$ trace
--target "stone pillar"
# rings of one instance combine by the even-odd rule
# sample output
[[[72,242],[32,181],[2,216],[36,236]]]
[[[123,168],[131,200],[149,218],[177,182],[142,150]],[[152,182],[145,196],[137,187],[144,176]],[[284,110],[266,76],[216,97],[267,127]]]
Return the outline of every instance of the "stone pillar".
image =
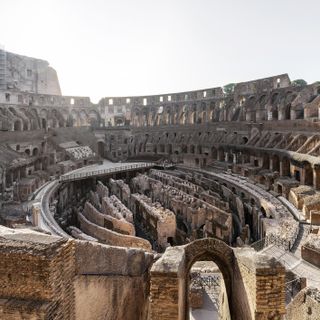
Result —
[[[269,160],[269,167],[270,171],[273,171],[273,161],[272,156]]]
[[[300,173],[300,181],[302,185],[305,185],[306,183],[306,172],[305,168],[301,168]]]
[[[320,168],[318,167],[314,167],[313,172],[313,185],[316,190],[319,190],[320,188]]]
[[[269,260],[267,264],[265,262],[259,263],[256,267],[256,298],[255,315],[255,319],[259,320],[280,319],[284,315],[286,311],[285,306],[285,269],[280,262],[273,260]]]
[[[224,156],[225,158],[224,152],[222,150],[218,150],[217,155],[217,160],[220,161],[224,161]]]
[[[166,249],[165,254],[158,260],[154,264],[151,269],[150,300],[150,320],[185,320],[185,316],[186,301],[184,272],[185,272],[183,264],[184,260],[184,249],[180,247],[170,247]]]
[[[57,159],[56,150],[54,150],[53,153],[53,164],[56,164],[57,163]]]
[[[40,204],[36,204],[32,206],[32,220],[33,226],[39,226],[40,209]]]
[[[236,164],[237,164],[237,154],[233,153],[233,163]]]
[[[242,295],[248,295],[248,307],[247,312],[251,314],[246,314],[246,317],[236,318],[234,319],[269,320],[282,320],[286,312],[285,293],[285,267],[278,261],[265,255],[254,252],[252,248],[246,248],[236,251],[237,263],[240,273],[238,277],[241,281],[241,290],[237,291],[237,296]],[[238,286],[234,286],[234,290],[236,290]],[[244,308],[246,306],[242,303]]]

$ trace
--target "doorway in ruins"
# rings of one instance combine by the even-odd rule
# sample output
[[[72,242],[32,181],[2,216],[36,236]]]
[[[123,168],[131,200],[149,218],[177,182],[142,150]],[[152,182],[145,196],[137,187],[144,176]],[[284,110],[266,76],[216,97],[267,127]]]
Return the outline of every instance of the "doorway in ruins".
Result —
[[[104,147],[105,145],[103,141],[99,141],[98,144],[98,153],[100,157],[104,158]]]
[[[223,276],[217,264],[210,260],[201,260],[196,262],[192,265],[187,278],[188,283],[187,287],[188,291],[187,296],[187,304],[189,309],[186,313],[188,320],[206,320],[231,319],[230,314],[225,284]]]

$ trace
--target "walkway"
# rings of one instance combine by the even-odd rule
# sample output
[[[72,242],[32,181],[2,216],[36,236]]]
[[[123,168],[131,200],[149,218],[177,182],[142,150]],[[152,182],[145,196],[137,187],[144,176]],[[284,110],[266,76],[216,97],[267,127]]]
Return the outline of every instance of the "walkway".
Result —
[[[85,179],[89,177],[97,177],[120,172],[124,172],[134,170],[153,168],[155,164],[151,162],[136,162],[132,163],[130,162],[118,163],[114,163],[108,160],[104,160],[103,164],[97,164],[83,167],[79,169],[74,170],[65,174],[60,177],[59,181],[61,182],[79,180]]]
[[[218,320],[219,318],[219,313],[213,298],[206,292],[204,292],[203,299],[203,304],[202,308],[190,310],[190,320]]]
[[[284,250],[274,245],[266,247],[259,252],[274,258],[282,263],[286,268],[286,269],[290,270],[300,277],[305,277],[307,280],[307,285],[309,286],[316,287],[320,289],[320,269],[305,261],[290,252]]]

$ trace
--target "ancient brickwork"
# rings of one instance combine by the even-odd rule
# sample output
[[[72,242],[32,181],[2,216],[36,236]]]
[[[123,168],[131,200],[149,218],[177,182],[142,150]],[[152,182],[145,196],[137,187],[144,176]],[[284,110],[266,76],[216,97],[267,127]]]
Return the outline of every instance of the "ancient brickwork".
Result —
[[[1,287],[0,290],[1,304],[0,309],[0,317],[3,319],[57,319],[74,319],[75,312],[74,305],[74,291],[73,284],[75,273],[75,251],[73,242],[63,239],[46,235],[31,232],[18,234],[12,233],[8,233],[1,239],[0,250]]]
[[[121,234],[107,229],[108,228],[101,227],[93,223],[86,219],[82,213],[78,212],[78,218],[80,225],[81,230],[88,235],[93,237],[106,244],[117,246],[129,247],[140,248],[150,251],[151,247],[150,243],[146,240],[137,237],[126,235]]]
[[[110,192],[123,202],[125,206],[128,206],[130,202],[130,198],[131,192],[129,187],[123,180],[119,180],[109,179]]]
[[[318,289],[313,289],[307,288],[300,291],[287,307],[285,318],[285,320],[315,320],[319,319],[320,311],[320,294]]]
[[[155,246],[161,250],[169,246],[169,239],[175,239],[176,233],[176,218],[173,212],[169,210],[162,207],[160,203],[154,202],[151,199],[144,195],[136,194],[131,194],[132,202],[132,206],[135,208],[134,213],[135,211],[136,220],[142,227],[151,237],[151,239],[155,242]]]
[[[215,236],[228,242],[230,241],[232,219],[230,214],[212,205],[190,195],[176,188],[169,185],[165,185],[158,180],[153,179],[145,175],[140,175],[132,179],[132,183],[135,189],[142,193],[150,194],[153,201],[159,201],[164,207],[171,208],[177,218],[177,227],[182,230],[189,236],[191,235],[189,230],[196,230],[202,228],[201,232],[208,236]],[[185,225],[186,225],[188,226],[187,231]],[[182,226],[182,223],[186,224]]]
[[[102,207],[101,209],[103,214],[110,215],[110,216],[120,220],[124,220],[128,222],[128,223],[132,223],[133,221],[133,214],[116,196],[112,195],[113,196],[102,198]]]
[[[97,194],[98,192],[100,202],[102,202],[102,198],[107,197],[109,196],[109,192],[108,187],[104,185],[101,181],[98,181],[97,184]]]
[[[151,319],[158,319],[157,316],[162,319],[184,319],[185,313],[188,309],[188,301],[185,300],[185,291],[188,287],[187,283],[189,268],[195,261],[206,258],[206,260],[210,258],[217,263],[223,275],[230,307],[232,319],[259,319],[263,320],[270,319],[274,320],[281,319],[285,311],[285,296],[284,292],[285,270],[280,263],[272,261],[251,251],[241,252],[235,260],[233,250],[221,241],[214,239],[202,239],[182,247],[176,247],[168,249],[161,259],[156,262],[151,270]],[[164,318],[160,315],[161,310],[165,310]],[[164,292],[170,292],[166,296]],[[237,277],[241,274],[242,277]]]
[[[131,235],[134,236],[135,234],[135,230],[133,225],[122,218],[120,220],[113,217],[115,215],[110,215],[103,214],[100,212],[88,202],[86,202],[84,207],[83,214],[89,221],[101,227],[103,227],[114,231],[123,234]]]

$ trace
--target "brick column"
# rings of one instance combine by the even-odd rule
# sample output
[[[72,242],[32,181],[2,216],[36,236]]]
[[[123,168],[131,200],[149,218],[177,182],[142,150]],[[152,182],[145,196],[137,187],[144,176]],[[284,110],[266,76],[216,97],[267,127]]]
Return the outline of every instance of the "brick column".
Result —
[[[185,320],[186,297],[185,290],[184,249],[181,247],[168,247],[162,257],[151,267],[150,302],[150,320]]]
[[[255,317],[256,320],[278,320],[283,319],[283,315],[286,313],[285,306],[285,269],[281,263],[271,260],[267,264],[263,265],[258,265],[256,268],[256,294]]]

